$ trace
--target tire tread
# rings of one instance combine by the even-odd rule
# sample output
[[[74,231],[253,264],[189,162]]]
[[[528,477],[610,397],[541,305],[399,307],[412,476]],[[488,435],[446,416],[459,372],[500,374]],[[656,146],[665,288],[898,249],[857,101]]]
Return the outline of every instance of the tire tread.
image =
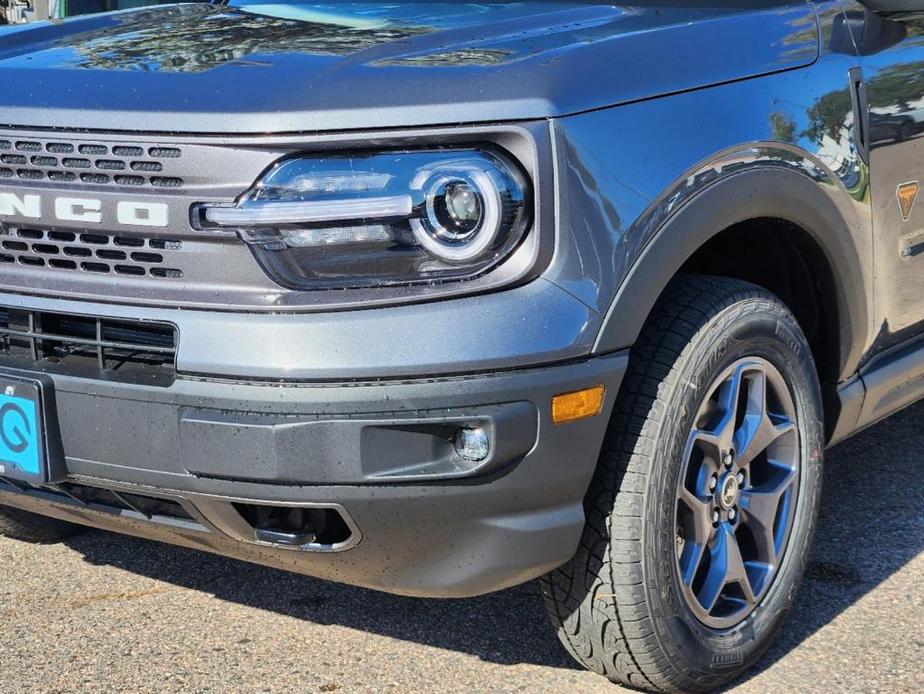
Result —
[[[84,531],[81,526],[59,520],[30,513],[22,510],[9,507],[0,507],[0,535],[28,542],[44,544],[56,542]]]

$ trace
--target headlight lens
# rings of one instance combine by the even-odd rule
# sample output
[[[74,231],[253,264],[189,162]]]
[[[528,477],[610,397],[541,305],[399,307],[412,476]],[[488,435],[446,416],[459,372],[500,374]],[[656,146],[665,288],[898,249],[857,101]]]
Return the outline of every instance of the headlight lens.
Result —
[[[294,157],[280,161],[234,206],[199,204],[193,216],[198,227],[234,229],[252,246],[258,259],[279,283],[296,289],[351,288],[470,279],[485,272],[508,256],[523,238],[530,224],[531,190],[526,176],[508,156],[495,150],[471,150],[381,152],[362,156]]]

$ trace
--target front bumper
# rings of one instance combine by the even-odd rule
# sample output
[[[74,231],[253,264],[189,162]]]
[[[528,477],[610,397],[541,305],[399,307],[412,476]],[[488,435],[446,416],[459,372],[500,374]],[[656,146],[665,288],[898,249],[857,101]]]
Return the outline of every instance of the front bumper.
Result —
[[[275,385],[180,377],[168,389],[55,375],[54,387],[69,484],[113,490],[130,500],[135,495],[172,501],[185,510],[183,519],[139,512],[61,494],[67,487],[37,490],[0,484],[0,503],[68,520],[213,552],[328,579],[409,595],[459,597],[489,592],[527,581],[567,561],[576,549],[584,522],[583,499],[598,457],[609,415],[628,357],[623,353],[565,364],[479,375],[349,384]],[[243,505],[335,509],[350,527],[349,540],[333,546],[289,548],[258,541],[238,510]],[[485,425],[496,434],[495,458],[477,470],[452,469],[439,451],[446,432],[468,424]],[[603,383],[608,391],[601,415],[558,427],[550,422],[551,396]]]

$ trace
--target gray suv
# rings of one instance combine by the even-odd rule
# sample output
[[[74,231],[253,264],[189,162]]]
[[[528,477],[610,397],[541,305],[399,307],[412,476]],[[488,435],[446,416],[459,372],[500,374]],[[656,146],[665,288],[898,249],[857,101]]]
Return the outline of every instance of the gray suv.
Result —
[[[613,680],[648,690],[707,691],[753,664],[777,633],[805,567],[817,515],[824,448],[924,396],[923,206],[915,204],[924,170],[924,3],[905,0],[642,2],[621,6],[595,1],[316,3],[234,0],[226,4],[184,4],[0,29],[0,507],[0,534],[49,542],[91,525],[402,595],[468,597],[537,579],[560,640],[579,662]]]

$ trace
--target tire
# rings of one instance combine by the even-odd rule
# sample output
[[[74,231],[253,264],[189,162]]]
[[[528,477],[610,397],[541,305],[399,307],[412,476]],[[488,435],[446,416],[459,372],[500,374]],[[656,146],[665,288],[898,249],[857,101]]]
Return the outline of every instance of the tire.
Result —
[[[54,543],[83,532],[86,529],[81,526],[55,519],[34,514],[18,509],[0,506],[0,535],[32,543]]]
[[[773,641],[792,602],[808,558],[820,497],[824,440],[820,391],[810,349],[793,315],[779,299],[757,286],[726,278],[681,275],[664,292],[633,349],[591,486],[585,499],[586,527],[576,555],[569,563],[541,579],[542,597],[562,643],[578,662],[620,684],[653,691],[708,691],[728,682],[753,664]],[[752,428],[763,382],[768,425]],[[764,440],[751,433],[763,431],[769,443],[766,451],[744,464]],[[743,578],[733,554],[733,540],[747,566]],[[732,444],[727,455],[719,452],[717,432]],[[719,514],[719,522],[703,525],[702,503],[709,521]],[[757,503],[778,494],[776,505]],[[754,558],[776,557],[763,566]],[[746,396],[729,396],[737,386]],[[733,451],[737,442],[746,450]]]

